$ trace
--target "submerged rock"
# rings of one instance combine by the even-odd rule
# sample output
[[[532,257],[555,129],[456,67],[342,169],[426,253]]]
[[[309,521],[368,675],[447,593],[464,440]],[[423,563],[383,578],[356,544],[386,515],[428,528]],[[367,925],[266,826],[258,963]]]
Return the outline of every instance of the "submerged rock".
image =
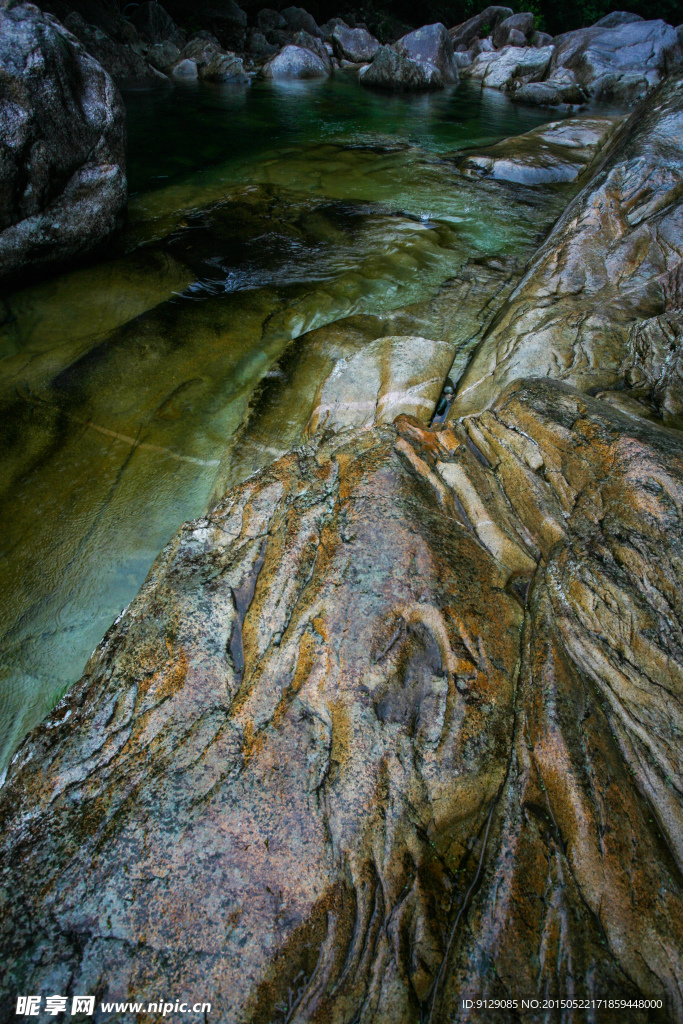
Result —
[[[0,8],[0,63],[3,75],[3,94],[0,98],[0,139],[3,149],[0,171],[0,275],[81,256],[104,241],[121,225],[126,203],[124,104],[111,78],[58,21],[30,4],[19,3]]]
[[[574,181],[589,170],[602,153],[623,118],[602,116],[571,118],[541,126],[527,133],[493,145],[480,153],[470,153],[458,160],[458,167],[463,173],[532,185]]]
[[[276,80],[297,79],[305,79],[325,77],[330,73],[329,65],[318,54],[299,46],[293,45],[287,45],[275,56],[269,59],[263,66],[262,72],[263,78]]]

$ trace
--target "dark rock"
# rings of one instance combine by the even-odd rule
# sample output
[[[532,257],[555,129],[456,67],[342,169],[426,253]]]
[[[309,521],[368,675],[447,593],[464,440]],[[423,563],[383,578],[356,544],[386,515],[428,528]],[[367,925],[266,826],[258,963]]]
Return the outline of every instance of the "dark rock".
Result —
[[[396,50],[404,56],[419,64],[428,65],[438,70],[443,83],[450,84],[458,81],[458,71],[453,59],[453,45],[448,32],[444,25],[440,23],[425,26],[406,35],[395,44]]]
[[[530,44],[537,48],[541,48],[553,44],[553,38],[549,33],[538,31],[534,31],[529,40]]]
[[[490,37],[487,37],[483,39],[475,38],[472,42],[467,52],[471,58],[469,62],[470,64],[480,53],[494,52],[494,47]]]
[[[248,40],[248,48],[250,53],[257,58],[273,55],[278,52],[278,48],[276,44],[270,43],[262,32],[254,29],[249,35]]]
[[[509,46],[522,47],[527,46],[527,40],[524,34],[520,31],[514,28],[507,31],[507,40],[505,45]]]
[[[513,12],[511,8],[496,6],[489,6],[485,10],[469,19],[465,22],[450,29],[449,33],[455,49],[463,43],[467,48],[475,37],[483,38],[489,35],[500,22],[512,16]]]
[[[132,20],[139,33],[153,44],[169,42],[180,48],[185,44],[185,35],[178,27],[162,5],[154,0],[147,0],[137,5],[132,12]]]
[[[125,171],[125,112],[121,98],[110,76],[82,46],[56,19],[30,4],[17,3],[0,9],[0,66],[2,73],[0,100],[0,275],[81,256],[107,239],[120,226],[125,210],[127,191]]]
[[[304,9],[299,7],[292,6],[282,10],[282,15],[286,23],[288,29],[293,32],[304,31],[323,40],[324,35],[312,15]]]
[[[265,35],[276,29],[286,29],[287,24],[282,14],[274,10],[266,8],[258,12],[257,19],[258,28]]]
[[[234,0],[203,0],[199,9],[194,4],[188,13],[195,19],[197,10],[201,17],[201,23],[216,36],[223,47],[235,50],[243,50],[246,42],[247,16]]]
[[[209,63],[216,57],[222,55],[224,51],[216,37],[206,31],[202,31],[195,34],[184,47],[181,54],[184,59],[189,59],[193,61],[199,66]]]
[[[524,45],[524,42],[520,43],[514,42],[510,35],[514,31],[520,34],[524,41],[534,31],[534,16],[530,13],[520,13],[512,16],[500,22],[495,28],[492,35],[493,44],[497,48],[501,48],[507,45]]]
[[[276,80],[299,79],[307,79],[327,77],[330,72],[329,65],[316,53],[304,48],[294,45],[287,45],[275,56],[269,59],[263,67],[262,72],[264,78]]]
[[[78,13],[72,11],[64,21],[65,27],[81,42],[83,46],[118,83],[133,83],[150,87],[169,86],[168,79],[146,60],[130,45],[116,41],[107,35],[103,30],[85,22]]]
[[[380,44],[369,32],[361,28],[352,29],[337,25],[333,31],[331,40],[335,55],[339,60],[344,59],[356,63],[371,61],[377,52]]]
[[[469,66],[473,62],[473,57],[471,53],[467,51],[463,52],[458,52],[454,53],[454,64],[459,70]]]
[[[420,90],[442,88],[444,83],[441,73],[434,65],[415,61],[391,47],[381,45],[371,64],[360,71],[359,80],[363,85],[394,90]]]
[[[624,24],[628,24],[645,20],[639,15],[634,13],[622,11],[615,11],[607,15],[598,21],[594,23],[593,27],[598,28],[613,28]]]
[[[163,42],[151,46],[147,54],[147,60],[151,65],[166,74],[181,58],[181,52],[177,46],[170,42]]]

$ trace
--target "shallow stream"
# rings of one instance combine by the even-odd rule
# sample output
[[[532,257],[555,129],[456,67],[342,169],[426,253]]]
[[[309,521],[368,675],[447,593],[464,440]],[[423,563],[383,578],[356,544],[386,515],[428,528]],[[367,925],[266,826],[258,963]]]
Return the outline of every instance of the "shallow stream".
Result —
[[[128,94],[130,222],[116,255],[0,298],[0,497],[3,527],[0,559],[0,772],[16,745],[76,679],[106,629],[139,589],[156,555],[182,522],[204,512],[230,439],[243,420],[251,393],[286,347],[306,332],[355,313],[383,314],[430,298],[473,256],[526,256],[568,200],[567,188],[530,189],[458,176],[446,155],[462,147],[487,144],[528,130],[548,119],[547,112],[515,107],[499,93],[463,87],[432,95],[394,96],[363,91],[350,73],[330,81],[243,87],[188,87]]]

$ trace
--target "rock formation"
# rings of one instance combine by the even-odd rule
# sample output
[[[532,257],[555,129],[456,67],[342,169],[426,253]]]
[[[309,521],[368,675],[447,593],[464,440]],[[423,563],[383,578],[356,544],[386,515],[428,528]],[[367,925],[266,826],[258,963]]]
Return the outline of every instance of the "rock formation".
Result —
[[[361,69],[360,80],[364,85],[396,90],[414,90],[440,88],[458,81],[458,69],[454,60],[452,43],[444,25],[437,23],[409,33],[392,46],[382,46],[376,51],[371,66]]]
[[[0,275],[78,257],[106,240],[120,225],[125,212],[127,193],[125,170],[125,132],[123,103],[111,78],[58,21],[31,4],[11,3],[0,6],[0,62],[3,78],[0,99],[0,140],[3,150],[0,173]]]
[[[670,76],[626,121],[596,118],[555,125],[466,158],[460,169],[477,174],[524,167],[525,183],[563,163],[587,179],[510,294],[513,272],[502,264],[469,265],[435,303],[461,304],[474,356],[465,371],[450,339],[406,329],[416,316],[360,317],[311,333],[288,352],[288,373],[265,380],[224,469],[231,485],[206,516],[184,526],[158,557],[139,595],[110,628],[77,684],[17,750],[0,793],[0,1021],[12,1021],[17,993],[96,992],[98,1000],[156,1002],[163,993],[202,993],[220,1024],[484,1022],[492,1015],[467,1008],[466,1000],[504,1000],[499,1021],[519,1021],[513,999],[618,999],[636,1004],[594,1013],[594,1020],[681,1024],[683,1014],[683,328],[683,77]],[[435,65],[382,46],[361,81],[384,63],[412,75]],[[459,383],[445,428],[426,426],[446,376]],[[283,449],[255,468],[246,450],[277,427]],[[319,59],[311,50],[289,45],[292,50],[297,61]],[[336,356],[324,342],[324,330],[339,332]],[[523,1018],[541,1024],[548,1014],[538,1007]],[[568,1008],[564,1019],[579,1022],[585,1013]]]

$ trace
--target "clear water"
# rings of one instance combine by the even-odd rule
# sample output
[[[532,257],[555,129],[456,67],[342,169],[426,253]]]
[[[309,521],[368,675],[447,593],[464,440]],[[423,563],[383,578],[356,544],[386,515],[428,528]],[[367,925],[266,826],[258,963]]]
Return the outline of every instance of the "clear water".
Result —
[[[362,90],[350,74],[328,82],[240,87],[188,87],[128,95],[130,208],[128,229],[117,255],[0,299],[0,499],[3,527],[0,555],[0,771],[21,738],[80,675],[87,658],[115,617],[137,592],[156,554],[183,521],[204,512],[226,445],[242,420],[252,390],[287,344],[306,331],[356,312],[385,312],[429,297],[472,255],[526,252],[559,210],[558,194],[460,179],[446,156],[457,148],[489,142],[528,130],[548,118],[541,112],[514,107],[501,94],[461,88],[425,96],[390,96]]]

